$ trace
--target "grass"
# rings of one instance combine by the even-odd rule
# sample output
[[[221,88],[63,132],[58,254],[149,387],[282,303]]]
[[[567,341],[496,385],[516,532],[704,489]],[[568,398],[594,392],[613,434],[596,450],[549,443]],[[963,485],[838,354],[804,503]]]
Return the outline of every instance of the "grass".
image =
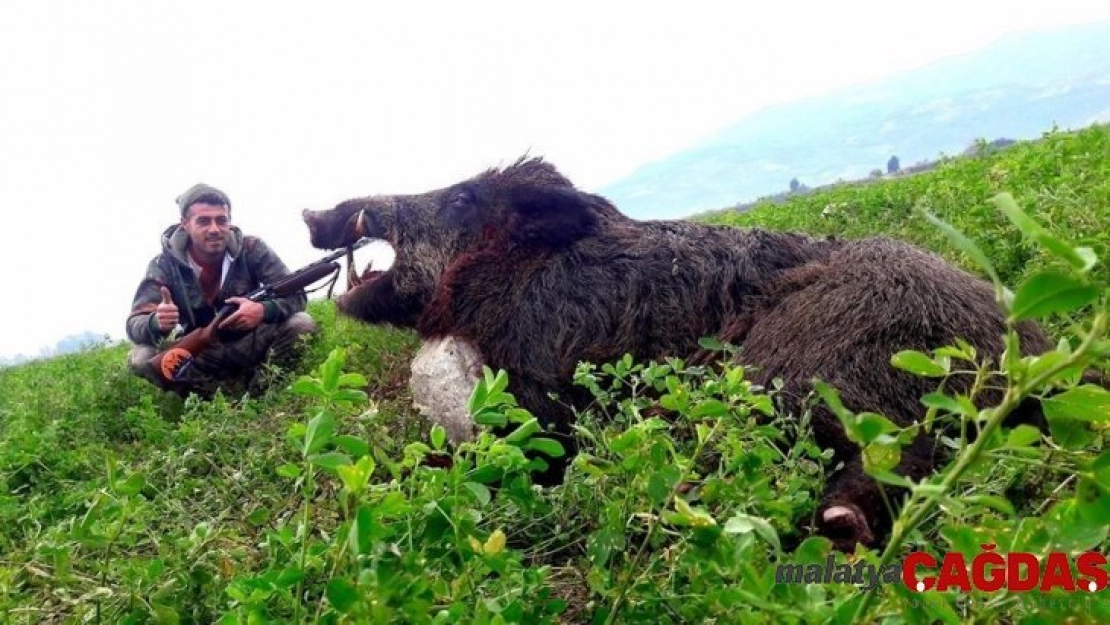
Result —
[[[530,416],[504,394],[505,375],[488,371],[471,408],[484,419],[516,424],[517,436],[489,436],[455,450],[410,408],[406,374],[418,341],[411,332],[371,327],[337,316],[333,303],[322,301],[308,309],[321,328],[299,370],[278,377],[265,396],[185,401],[157,390],[126,372],[126,344],[101,344],[77,353],[0,369],[0,611],[8,622],[252,623],[259,622],[663,622],[1005,622],[1106,621],[1110,613],[1104,590],[1085,605],[1072,595],[970,592],[912,594],[899,583],[865,591],[851,583],[794,585],[774,581],[778,564],[826,562],[828,541],[798,532],[813,513],[830,457],[810,441],[805,416],[773,413],[774,389],[753,388],[738,365],[710,373],[677,362],[583,364],[576,379],[597,397],[596,408],[580,417],[582,449],[562,487],[532,488],[525,451],[543,448],[531,434]],[[997,413],[946,416],[980,428],[1025,394],[1037,394],[1034,372],[1061,388],[1075,387],[1062,361],[1108,369],[1110,349],[1105,333],[1110,225],[1110,129],[1097,126],[979,156],[948,160],[931,172],[839,187],[746,211],[703,216],[709,222],[855,237],[883,234],[910,239],[986,276],[968,251],[922,217],[925,210],[967,234],[989,259],[1002,282],[1020,295],[1039,287],[1034,277],[1049,269],[1094,289],[1098,297],[1059,307],[1047,320],[1062,341],[1059,354],[1040,361],[1008,362],[1013,392]],[[913,544],[938,556],[956,550],[972,558],[989,542],[1009,552],[1106,551],[1110,514],[1110,454],[1103,449],[1109,413],[1102,394],[1079,392],[1058,402],[1051,435],[990,425],[980,442],[948,441],[962,450],[933,482],[917,485],[899,530],[907,541],[883,553],[832,554],[838,564],[897,562]],[[1090,250],[1104,262],[1081,272],[1002,215],[989,199],[1005,190],[1055,238]],[[905,358],[915,366],[944,367],[935,353]],[[618,392],[653,387],[657,400]],[[656,416],[661,403],[677,415],[668,421]],[[874,418],[845,414],[853,428]],[[898,443],[875,438],[887,451]]]

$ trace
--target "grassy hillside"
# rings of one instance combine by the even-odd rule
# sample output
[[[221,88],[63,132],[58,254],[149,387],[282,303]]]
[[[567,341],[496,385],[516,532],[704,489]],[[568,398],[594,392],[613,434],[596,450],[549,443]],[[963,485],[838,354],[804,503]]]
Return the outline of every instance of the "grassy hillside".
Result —
[[[296,488],[274,471],[295,459],[295,450],[285,441],[288,427],[303,419],[306,403],[275,386],[264,398],[220,397],[208,404],[157,391],[125,370],[128,345],[110,345],[0,370],[0,610],[13,622],[81,621],[100,615],[105,622],[117,622],[127,614],[142,615],[135,622],[174,622],[173,612],[186,622],[213,622],[227,607],[226,587],[232,572],[248,572],[257,562],[268,521],[288,516]],[[306,366],[319,364],[334,345],[343,344],[350,368],[367,374],[380,416],[367,403],[345,415],[365,438],[378,441],[387,453],[398,451],[390,446],[421,437],[420,424],[396,397],[404,390],[408,361],[416,341],[411,334],[372,329],[337,317],[331,302],[314,302],[309,309],[325,330],[305,360]]]
[[[1014,311],[1044,318],[1065,342],[1047,357],[1003,363],[1011,378],[1007,403],[980,413],[965,411],[967,397],[932,396],[937,418],[982,436],[947,439],[957,456],[936,478],[913,488],[890,548],[845,555],[830,552],[828,541],[798,531],[812,516],[821,484],[834,465],[808,438],[807,416],[774,414],[774,389],[753,388],[738,365],[711,373],[678,362],[583,365],[576,378],[598,398],[594,409],[581,417],[583,448],[562,487],[531,488],[526,451],[557,452],[534,438],[534,422],[504,393],[505,377],[488,373],[470,406],[483,422],[518,423],[515,433],[447,450],[443,432],[417,419],[407,401],[406,375],[416,341],[410,333],[368,327],[338,317],[330,301],[309,306],[322,328],[300,370],[279,377],[266,396],[182,401],[129,376],[124,367],[127,345],[111,345],[0,370],[0,610],[7,622],[250,623],[274,622],[597,623],[1058,622],[1110,621],[1109,591],[1087,594],[991,591],[912,593],[903,583],[790,583],[776,580],[777,565],[890,566],[911,550],[965,553],[968,565],[987,543],[1002,553],[1106,550],[1110,518],[1110,453],[1103,448],[1110,407],[1106,393],[1077,385],[1077,370],[1110,367],[1107,291],[1110,286],[1110,137],[1105,127],[1050,136],[991,155],[951,161],[926,174],[833,189],[739,214],[705,215],[705,220],[855,237],[883,233],[915,240],[982,274],[970,244],[956,245],[914,209],[925,209],[965,232],[990,258],[1002,282],[1015,291]],[[881,477],[900,451],[899,430],[884,430],[881,416],[844,414],[844,422],[873,453],[872,471]],[[1051,387],[1067,391],[1052,402],[1052,435],[998,426],[1013,403]],[[944,380],[944,370],[974,367],[955,351],[902,356],[898,365]],[[988,201],[1004,190],[1047,230],[1017,226]],[[1100,262],[1091,269],[1073,246],[1090,247]],[[624,390],[655,388],[658,400]]]
[[[756,226],[854,238],[878,234],[902,238],[938,252],[970,270],[985,275],[966,254],[955,248],[943,232],[921,217],[917,209],[929,211],[975,239],[992,262],[1003,282],[1012,286],[1051,263],[1052,256],[1021,236],[1021,232],[987,201],[1004,190],[1013,195],[1020,206],[1052,232],[1077,244],[1091,246],[1102,259],[1110,249],[1110,125],[1095,125],[1081,131],[1047,133],[1040,140],[1018,142],[1002,150],[973,157],[943,159],[934,170],[913,175],[848,183],[823,189],[818,193],[788,197],[781,203],[765,201],[744,212],[724,211],[697,217],[700,221],[739,226]],[[1097,268],[1103,278],[1110,277],[1110,263]]]

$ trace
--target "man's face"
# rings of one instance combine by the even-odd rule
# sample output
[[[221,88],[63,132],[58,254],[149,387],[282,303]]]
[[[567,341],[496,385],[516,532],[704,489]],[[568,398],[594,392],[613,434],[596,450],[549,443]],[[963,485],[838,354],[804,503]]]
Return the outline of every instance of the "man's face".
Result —
[[[226,250],[230,221],[229,209],[225,206],[202,203],[197,203],[190,206],[182,223],[182,227],[189,235],[192,248],[201,255],[212,258],[223,255]]]

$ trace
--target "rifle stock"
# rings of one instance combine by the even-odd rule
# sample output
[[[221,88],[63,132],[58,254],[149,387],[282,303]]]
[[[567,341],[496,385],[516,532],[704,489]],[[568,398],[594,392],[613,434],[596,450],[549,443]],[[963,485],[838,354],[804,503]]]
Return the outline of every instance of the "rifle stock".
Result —
[[[167,383],[181,381],[195,358],[221,341],[218,329],[221,322],[238,309],[237,304],[225,304],[208,325],[193,330],[151,358],[147,363],[160,379]],[[286,297],[339,270],[338,259],[351,251],[369,243],[370,239],[363,238],[344,249],[333,252],[321,259],[276,280],[271,284],[265,284],[244,296],[248,299],[258,302],[273,298]]]

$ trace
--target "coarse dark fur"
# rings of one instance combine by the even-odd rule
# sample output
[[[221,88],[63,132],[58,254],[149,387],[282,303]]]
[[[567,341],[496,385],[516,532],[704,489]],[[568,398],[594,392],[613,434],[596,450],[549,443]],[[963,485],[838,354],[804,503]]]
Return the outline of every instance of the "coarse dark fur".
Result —
[[[579,361],[608,362],[629,353],[639,360],[700,356],[698,338],[715,337],[741,346],[740,358],[761,385],[782,377],[787,410],[799,415],[815,377],[834,385],[850,410],[879,412],[902,426],[921,419],[925,411],[918,398],[935,388],[936,382],[904,373],[890,366],[891,354],[904,349],[928,350],[963,339],[997,363],[1006,326],[989,284],[920,249],[891,239],[833,240],[763,230],[704,225],[683,221],[637,221],[623,215],[603,197],[579,191],[551,165],[538,159],[523,159],[506,168],[488,171],[468,181],[421,195],[368,197],[348,201],[326,211],[304,211],[313,246],[332,249],[352,241],[354,217],[364,210],[369,235],[389,240],[397,254],[393,269],[343,295],[337,304],[343,312],[364,321],[414,327],[425,340],[449,335],[473,342],[490,367],[507,369],[517,400],[568,442],[573,412],[548,397],[552,391],[575,405],[588,399],[571,381]],[[817,406],[812,419],[816,441],[846,465],[828,481],[818,513],[818,529],[842,549],[876,542],[889,532],[890,519],[875,482],[863,473],[859,448],[847,438],[838,419],[825,406]],[[934,441],[922,436],[904,451],[898,471],[917,480],[936,466]],[[1019,328],[1023,352],[1040,353],[1052,345],[1036,325],[1024,322]],[[953,378],[948,390],[957,390],[969,380]]]

